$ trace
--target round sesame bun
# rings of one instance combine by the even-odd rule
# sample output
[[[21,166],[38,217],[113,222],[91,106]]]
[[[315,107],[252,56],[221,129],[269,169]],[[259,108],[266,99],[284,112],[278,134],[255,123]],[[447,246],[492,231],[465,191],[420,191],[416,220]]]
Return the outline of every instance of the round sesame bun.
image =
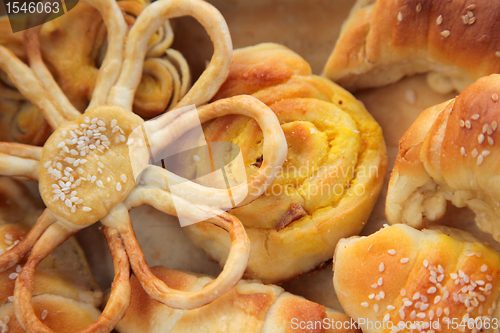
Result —
[[[429,73],[428,82],[435,90],[443,93],[456,89],[460,91],[482,76],[500,72],[500,40],[494,37],[500,33],[500,26],[496,24],[500,9],[497,2],[491,1],[472,2],[467,0],[446,1],[366,0],[358,0],[344,25],[334,50],[325,66],[324,73],[327,77],[340,84],[351,91],[371,87],[376,87],[396,82],[405,76],[420,73]]]
[[[242,221],[251,242],[251,253],[245,277],[259,279],[265,283],[275,283],[294,278],[312,270],[331,259],[338,239],[359,233],[369,216],[382,186],[387,166],[386,148],[381,129],[362,104],[346,91],[328,80],[311,74],[310,66],[299,56],[285,47],[275,44],[261,44],[235,51],[229,77],[214,98],[218,99],[243,94],[252,95],[267,104],[278,118],[288,143],[288,154],[282,170],[264,194],[253,202],[227,211]],[[263,137],[262,132],[256,123],[247,117],[232,115],[216,119],[204,129],[205,137],[208,142],[230,142],[240,147],[247,179],[251,178],[259,169],[266,156],[262,154]],[[184,229],[195,245],[205,250],[210,257],[223,264],[229,250],[229,236],[221,229],[208,223],[197,223]],[[192,169],[191,180],[204,171]],[[185,166],[182,170],[185,174],[189,167]],[[200,177],[197,181],[205,181]]]
[[[73,332],[91,325],[99,316],[100,312],[97,307],[101,304],[102,294],[90,271],[82,250],[74,239],[70,238],[41,263],[35,273],[33,305],[37,316],[55,332]],[[5,177],[0,177],[0,198],[4,199],[0,207],[0,253],[10,250],[14,246],[24,237],[43,211],[43,206],[40,201],[34,198],[22,183]],[[15,318],[13,302],[13,296],[16,279],[25,261],[21,261],[18,265],[0,272],[0,332],[18,332],[24,332]]]
[[[346,313],[359,322],[364,333],[387,332],[391,330],[376,329],[386,322],[385,327],[397,326],[401,320],[406,325],[421,325],[420,330],[440,332],[458,332],[458,327],[452,323],[461,323],[463,319],[482,317],[484,323],[500,316],[500,309],[495,305],[500,296],[499,282],[500,276],[500,255],[488,245],[483,244],[468,233],[456,229],[441,227],[419,231],[406,225],[398,224],[383,229],[367,237],[353,237],[341,240],[336,249],[334,260],[334,287],[341,304]],[[411,330],[401,329],[406,332]]]
[[[500,240],[500,187],[499,182],[500,152],[498,143],[500,139],[497,127],[500,122],[500,75],[494,74],[480,79],[462,92],[459,96],[452,100],[425,110],[408,130],[400,141],[399,152],[390,180],[386,205],[386,216],[391,223],[405,223],[417,228],[425,227],[428,221],[437,221],[445,214],[447,201],[458,207],[470,207],[476,214],[476,222],[481,230],[491,234],[496,240]]]
[[[350,318],[346,315],[286,292],[281,287],[242,280],[234,287],[222,296],[210,304],[194,310],[185,310],[173,309],[150,298],[144,291],[136,277],[134,275],[131,280],[132,294],[130,306],[125,317],[117,324],[117,330],[122,333],[175,332],[229,332],[233,333],[272,332],[311,332],[362,333],[359,329],[350,327]],[[157,266],[152,268],[153,273],[171,287],[175,289],[188,291],[200,289],[213,279],[205,276],[198,276]],[[327,325],[333,326],[339,322],[344,325],[338,329],[328,329]],[[316,325],[317,330],[307,329],[305,325]],[[318,322],[322,325],[320,330]]]

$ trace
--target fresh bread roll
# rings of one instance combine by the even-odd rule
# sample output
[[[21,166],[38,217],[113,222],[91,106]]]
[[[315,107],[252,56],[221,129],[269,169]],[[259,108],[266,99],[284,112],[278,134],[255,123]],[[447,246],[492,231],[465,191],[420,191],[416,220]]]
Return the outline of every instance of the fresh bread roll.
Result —
[[[67,333],[76,331],[84,328],[96,321],[100,314],[98,307],[101,302],[102,294],[91,273],[82,250],[72,237],[62,245],[41,263],[35,274],[35,280],[32,300],[36,315],[50,328],[55,332]],[[7,251],[23,238],[43,208],[40,202],[34,199],[22,184],[9,178],[0,177],[0,253]],[[13,301],[13,296],[16,278],[21,269],[23,262],[13,268],[0,272],[0,332],[25,332],[16,320]]]
[[[265,283],[273,283],[288,280],[311,271],[331,259],[337,240],[359,233],[369,216],[383,184],[387,165],[386,148],[380,127],[366,110],[362,104],[346,91],[328,80],[311,74],[310,66],[299,56],[285,47],[275,44],[262,44],[235,51],[229,77],[219,91],[214,99],[218,99],[241,94],[249,94],[261,100],[274,111],[280,122],[288,144],[288,155],[281,172],[265,194],[249,204],[228,211],[241,220],[251,241],[251,251],[246,273],[246,278],[259,279]],[[204,130],[206,142],[229,142],[240,146],[247,180],[257,172],[266,156],[262,155],[262,132],[255,121],[243,116],[224,116],[210,123]],[[191,240],[222,265],[229,251],[230,239],[223,230],[206,223],[198,223],[184,228]],[[190,172],[190,180],[203,174],[205,170],[196,170],[193,164],[182,166],[183,175]],[[206,185],[211,185],[198,177],[198,181]]]
[[[500,260],[499,253],[489,246],[482,243],[468,233],[455,229],[442,227],[420,231],[406,225],[398,224],[383,229],[367,237],[353,237],[341,240],[336,249],[334,261],[334,287],[341,304],[348,315],[358,321],[364,333],[389,332],[498,332],[500,313],[498,303],[500,296]]]
[[[351,91],[359,89],[380,86],[395,82],[404,76],[419,73],[429,73],[428,82],[433,89],[443,93],[456,89],[460,91],[481,77],[494,73],[500,73],[500,41],[496,37],[500,32],[500,27],[497,23],[500,8],[495,0],[477,2],[465,0],[444,1],[414,0],[358,0],[345,23],[335,47],[324,69],[324,75]]]
[[[439,220],[445,213],[447,201],[458,207],[468,207],[476,213],[476,222],[480,229],[493,235],[496,240],[500,240],[500,167],[500,151],[498,147],[499,137],[497,127],[500,120],[500,75],[494,74],[478,81],[466,89],[456,98],[425,110],[408,130],[400,141],[398,154],[389,184],[386,206],[386,216],[391,223],[405,223],[417,228],[425,227],[427,222]]]
[[[180,332],[199,332],[222,333],[283,332],[353,332],[361,332],[350,318],[346,315],[286,292],[280,287],[273,285],[264,285],[256,282],[243,280],[225,294],[210,304],[194,310],[183,310],[173,309],[153,300],[145,293],[135,275],[131,280],[132,291],[131,304],[125,316],[118,324],[116,329],[121,333]],[[155,275],[174,289],[190,291],[200,289],[213,279],[205,276],[197,276],[159,266],[151,268]]]

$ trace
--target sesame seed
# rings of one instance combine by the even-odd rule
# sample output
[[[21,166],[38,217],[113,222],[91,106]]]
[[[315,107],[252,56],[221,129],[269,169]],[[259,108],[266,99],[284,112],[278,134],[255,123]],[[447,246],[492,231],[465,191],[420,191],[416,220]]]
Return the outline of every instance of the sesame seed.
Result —
[[[125,183],[126,183],[127,179],[127,176],[124,174],[123,173],[120,177],[122,182]]]
[[[440,302],[441,300],[441,296],[436,296],[434,300],[434,304],[436,304]]]
[[[375,294],[371,294],[367,297],[370,299],[374,299],[375,298]]]
[[[472,155],[475,159],[478,155],[479,154],[477,149],[474,149],[472,152]]]
[[[14,296],[9,296],[8,299],[9,302],[13,302],[14,300]]]
[[[398,13],[397,19],[400,23],[403,19],[403,15],[401,11]]]
[[[385,266],[384,263],[381,263],[379,266],[379,272],[383,272],[385,270]]]
[[[375,312],[378,312],[379,310],[379,305],[377,304],[375,304],[374,307],[373,306]]]
[[[469,10],[473,10],[477,7],[476,6],[475,4],[471,4],[466,8]]]
[[[449,316],[450,312],[449,308],[445,308],[444,310],[444,314],[447,316]]]
[[[401,296],[404,296],[402,297],[406,296],[406,291],[403,287],[400,292]]]
[[[432,287],[428,289],[427,292],[428,294],[432,294],[436,293],[437,290],[436,287]]]
[[[443,21],[443,16],[441,15],[439,15],[436,21],[437,25],[441,25]]]
[[[426,314],[422,312],[421,312],[417,314],[417,316],[419,319],[423,319],[426,318]]]
[[[482,164],[484,160],[484,156],[483,155],[479,155],[477,159],[477,165],[481,165]]]
[[[490,137],[488,137],[487,140],[490,146],[493,146],[494,144],[494,140]]]
[[[383,299],[385,298],[385,292],[383,291],[382,290],[379,294],[380,298]]]
[[[363,302],[362,304],[361,302],[361,306],[367,308],[369,307],[369,304],[367,302]]]
[[[43,310],[40,317],[42,319],[40,320],[45,320],[48,314],[47,310]]]
[[[383,278],[379,278],[378,282],[376,283],[380,286],[384,285],[383,284]]]
[[[101,180],[97,180],[99,181],[96,181],[96,184],[97,186],[103,188],[101,187],[105,187],[104,186]]]
[[[476,120],[477,120],[481,117],[480,116],[479,114],[474,114],[471,118],[471,119]]]
[[[111,127],[115,127],[117,124],[117,120],[115,119],[114,118],[111,122]]]
[[[482,153],[483,156],[485,157],[491,154],[492,153],[488,150],[484,150]]]
[[[416,12],[419,13],[421,11],[422,7],[421,3],[418,3],[416,7]]]
[[[480,270],[482,271],[480,272],[484,272],[483,273],[487,271],[488,270],[488,266],[485,264],[483,265],[482,265]]]
[[[462,156],[465,156],[466,152],[464,147],[461,147],[460,150]]]
[[[480,145],[481,144],[484,142],[485,138],[484,134],[480,134],[478,137],[478,141]]]
[[[388,322],[390,319],[390,314],[388,313],[384,316],[383,321],[384,322]]]
[[[375,289],[379,287],[380,286],[376,283],[375,283],[371,285],[371,288]]]
[[[91,208],[89,207],[84,206],[82,209],[83,211],[87,212],[91,211]]]
[[[409,258],[403,258],[399,261],[403,264],[405,264],[409,262]]]
[[[471,122],[467,120],[466,122],[465,120],[465,127],[469,129],[471,128]]]
[[[116,189],[117,191],[121,191],[122,188],[120,183],[116,183]]]
[[[492,97],[492,100],[496,102],[496,100],[497,102],[499,98],[498,95],[499,94],[493,93],[491,99]]]
[[[441,36],[445,37],[445,38],[449,36],[450,36],[451,32],[449,30],[445,30],[441,32]]]
[[[388,305],[387,308],[387,310],[391,311],[396,309],[395,308],[393,305]]]
[[[405,319],[405,312],[402,310],[400,310],[399,313],[400,318],[403,320]]]
[[[424,267],[426,267],[427,268],[429,264],[428,260],[426,258],[423,262]]]
[[[418,300],[421,296],[421,295],[418,291],[417,294],[416,292],[412,298],[414,300]]]
[[[12,273],[7,277],[11,280],[15,280],[18,276],[18,274],[16,273]]]
[[[408,300],[406,301],[402,304],[406,307],[409,307],[414,303]]]
[[[461,118],[459,122],[460,126],[461,127],[463,128],[465,125],[464,119],[463,121]]]
[[[491,125],[494,132],[495,130],[496,132],[497,126],[498,125],[496,121],[493,121]]]
[[[393,255],[395,255],[397,253],[396,250],[392,249],[388,251],[388,254]]]

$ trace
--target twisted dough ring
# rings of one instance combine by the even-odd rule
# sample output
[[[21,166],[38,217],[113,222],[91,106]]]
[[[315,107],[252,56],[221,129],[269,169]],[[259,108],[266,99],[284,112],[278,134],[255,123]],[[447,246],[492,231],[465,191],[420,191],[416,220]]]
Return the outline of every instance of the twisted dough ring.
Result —
[[[78,115],[69,108],[64,108],[66,98],[56,89],[50,90],[54,83],[43,62],[32,57],[36,70],[32,71],[4,47],[0,47],[0,66],[23,95],[41,110],[54,131],[42,149],[19,144],[0,143],[0,174],[27,177],[39,181],[41,194],[47,208],[27,237],[15,247],[0,257],[0,271],[11,267],[31,249],[31,253],[16,282],[15,303],[17,318],[27,332],[51,332],[35,316],[30,302],[34,271],[41,260],[66,239],[79,230],[100,220],[105,225],[104,232],[115,262],[115,281],[108,305],[96,324],[80,332],[109,332],[125,313],[129,300],[128,276],[129,262],[144,287],[153,298],[173,308],[192,309],[206,304],[230,289],[241,277],[245,269],[249,253],[248,239],[239,220],[221,210],[221,202],[216,199],[208,205],[194,204],[195,196],[175,196],[164,187],[159,186],[154,176],[163,176],[167,173],[159,167],[149,166],[140,179],[142,185],[136,185],[132,169],[128,143],[124,137],[143,125],[143,120],[132,113],[133,96],[140,82],[142,66],[152,34],[169,18],[188,15],[198,19],[207,30],[214,43],[214,55],[209,65],[193,88],[180,102],[178,106],[201,105],[212,98],[228,74],[232,48],[227,27],[220,13],[210,5],[200,0],[157,1],[142,12],[127,37],[125,22],[115,1],[85,0],[100,11],[108,27],[109,48],[99,74],[91,104],[83,115]],[[194,293],[187,293],[172,290],[161,281],[153,279],[136,239],[130,221],[128,209],[143,204],[149,204],[167,213],[190,218],[204,218],[228,231],[234,245],[228,257],[228,263],[221,274],[213,283]],[[246,184],[262,193],[273,180],[286,155],[286,142],[276,116],[264,104],[249,96],[239,96],[201,107],[198,111],[198,118],[203,122],[225,114],[233,113],[246,115],[255,118],[266,134],[264,151],[269,155],[267,161],[269,171],[257,174]],[[181,108],[167,114],[168,125],[161,129],[149,144],[160,144],[160,150],[193,126]],[[218,190],[196,185],[197,192],[205,196],[217,195]]]

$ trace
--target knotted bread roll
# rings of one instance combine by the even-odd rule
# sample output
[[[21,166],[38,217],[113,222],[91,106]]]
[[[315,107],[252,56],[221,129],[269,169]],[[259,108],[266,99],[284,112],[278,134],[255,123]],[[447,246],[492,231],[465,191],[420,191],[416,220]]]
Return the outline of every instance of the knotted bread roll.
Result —
[[[497,129],[500,118],[500,75],[494,74],[487,77],[482,78],[466,89],[456,98],[425,110],[408,130],[400,141],[398,156],[390,179],[386,204],[386,216],[391,223],[404,223],[417,228],[425,227],[427,222],[439,220],[445,213],[448,200],[458,207],[470,207],[476,214],[476,222],[480,229],[493,235],[496,240],[500,240],[500,152],[498,148],[500,139]]]
[[[300,57],[285,47],[275,44],[262,44],[235,51],[229,77],[214,98],[219,99],[241,94],[250,94],[268,105],[278,117],[288,144],[288,156],[279,175],[263,196],[250,203],[228,211],[241,220],[251,241],[251,253],[245,277],[259,279],[267,284],[291,279],[316,268],[331,258],[337,241],[341,238],[357,234],[361,230],[368,218],[383,184],[387,165],[386,148],[380,127],[361,104],[348,92],[326,79],[312,75],[309,65]],[[204,131],[207,142],[229,142],[239,146],[243,157],[246,177],[250,178],[257,172],[266,156],[262,155],[262,132],[256,122],[245,116],[224,116],[209,124]],[[221,229],[205,223],[198,223],[184,228],[191,240],[211,257],[223,264],[229,250],[230,239]],[[184,173],[191,173],[192,179],[204,174],[206,170],[197,169],[191,163],[182,167]],[[198,178],[199,182],[210,185],[206,178]]]
[[[500,73],[500,40],[496,37],[500,32],[500,27],[497,22],[500,9],[496,1],[440,0],[358,0],[344,25],[334,50],[325,66],[324,75],[351,91],[364,88],[375,87],[395,82],[405,76],[420,73],[429,73],[428,82],[432,88],[439,92],[445,93],[455,89],[460,91],[481,77],[494,73]]]

